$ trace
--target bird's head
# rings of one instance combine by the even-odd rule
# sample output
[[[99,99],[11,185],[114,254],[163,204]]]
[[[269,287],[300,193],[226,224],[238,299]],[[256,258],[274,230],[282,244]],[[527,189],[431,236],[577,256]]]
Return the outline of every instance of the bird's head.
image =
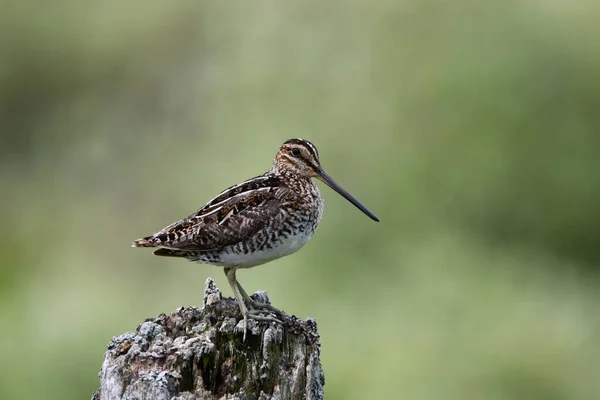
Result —
[[[273,168],[283,174],[290,174],[308,179],[313,178],[319,179],[345,198],[372,219],[379,222],[377,217],[344,189],[327,174],[322,167],[319,158],[319,153],[315,146],[307,140],[297,138],[288,140],[282,144],[275,158]]]
[[[274,166],[283,172],[287,172],[307,178],[318,177],[318,172],[321,168],[318,151],[312,143],[303,139],[291,139],[282,144],[274,160]]]

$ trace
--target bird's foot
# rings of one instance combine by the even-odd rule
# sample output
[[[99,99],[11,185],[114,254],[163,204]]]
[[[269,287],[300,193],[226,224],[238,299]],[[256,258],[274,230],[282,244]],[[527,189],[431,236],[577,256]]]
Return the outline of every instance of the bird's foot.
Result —
[[[267,316],[261,315],[260,311],[253,309],[249,309],[243,315],[243,342],[245,342],[248,328],[248,318],[256,321],[267,322],[272,322],[280,324],[283,324],[283,321],[271,316]]]
[[[256,310],[265,310],[274,314],[280,317],[284,317],[287,316],[284,312],[280,310],[268,303],[260,302],[254,300],[250,298],[249,298],[245,300],[248,304],[249,308]]]
[[[283,324],[283,321],[274,317],[270,316],[268,316],[260,315],[260,311],[259,311],[252,309],[253,310],[249,310],[246,316],[244,316],[246,320],[246,317],[257,321],[270,322],[274,322],[276,323]]]

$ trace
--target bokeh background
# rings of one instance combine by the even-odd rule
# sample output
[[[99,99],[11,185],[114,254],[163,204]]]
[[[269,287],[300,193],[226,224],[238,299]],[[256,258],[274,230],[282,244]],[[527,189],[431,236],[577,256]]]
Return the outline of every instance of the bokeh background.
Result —
[[[87,399],[100,383],[97,376],[109,338],[133,329],[144,319],[186,305],[201,305],[204,282],[209,275],[230,295],[226,280],[219,269],[151,255],[150,251],[129,248],[131,240],[150,233],[194,211],[222,189],[267,169],[279,145],[290,137],[304,137],[316,143],[327,171],[382,219],[377,225],[325,186],[326,212],[315,238],[296,255],[238,274],[247,290],[267,289],[275,305],[299,317],[316,317],[320,327],[327,399],[600,399],[600,93],[600,3],[594,0],[551,1],[266,1],[162,2],[105,0],[99,1],[9,2],[0,14],[0,218],[0,394],[5,399]]]

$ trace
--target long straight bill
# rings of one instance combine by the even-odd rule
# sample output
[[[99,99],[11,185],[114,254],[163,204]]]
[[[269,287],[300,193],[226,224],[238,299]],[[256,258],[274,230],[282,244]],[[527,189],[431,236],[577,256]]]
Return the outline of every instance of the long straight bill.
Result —
[[[318,177],[331,188],[342,196],[351,203],[368,216],[375,221],[379,221],[378,217],[362,204],[343,188],[321,168],[317,172]]]

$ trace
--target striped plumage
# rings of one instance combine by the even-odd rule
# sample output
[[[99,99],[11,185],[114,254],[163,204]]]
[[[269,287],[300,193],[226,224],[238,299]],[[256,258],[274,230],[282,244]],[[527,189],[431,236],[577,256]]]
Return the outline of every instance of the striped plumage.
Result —
[[[315,231],[322,216],[323,201],[315,184],[302,185],[297,181],[286,181],[269,171],[264,175],[249,180],[227,189],[195,213],[180,221],[168,226],[155,234],[136,241],[134,245],[138,247],[160,247],[153,253],[157,255],[181,257],[194,261],[227,267],[249,268],[288,254],[300,248],[299,242],[305,243]]]
[[[276,311],[271,307],[253,302],[240,285],[235,276],[236,269],[256,266],[292,253],[300,249],[314,233],[321,219],[323,211],[323,200],[312,178],[319,178],[376,221],[377,217],[351,196],[326,174],[320,165],[318,151],[312,143],[302,139],[290,139],[281,146],[270,169],[263,174],[226,189],[193,214],[164,228],[156,233],[133,242],[134,247],[156,247],[155,255],[181,257],[193,261],[225,267],[225,272],[245,319],[249,317],[262,320],[274,320],[270,317],[257,316],[257,307]]]

